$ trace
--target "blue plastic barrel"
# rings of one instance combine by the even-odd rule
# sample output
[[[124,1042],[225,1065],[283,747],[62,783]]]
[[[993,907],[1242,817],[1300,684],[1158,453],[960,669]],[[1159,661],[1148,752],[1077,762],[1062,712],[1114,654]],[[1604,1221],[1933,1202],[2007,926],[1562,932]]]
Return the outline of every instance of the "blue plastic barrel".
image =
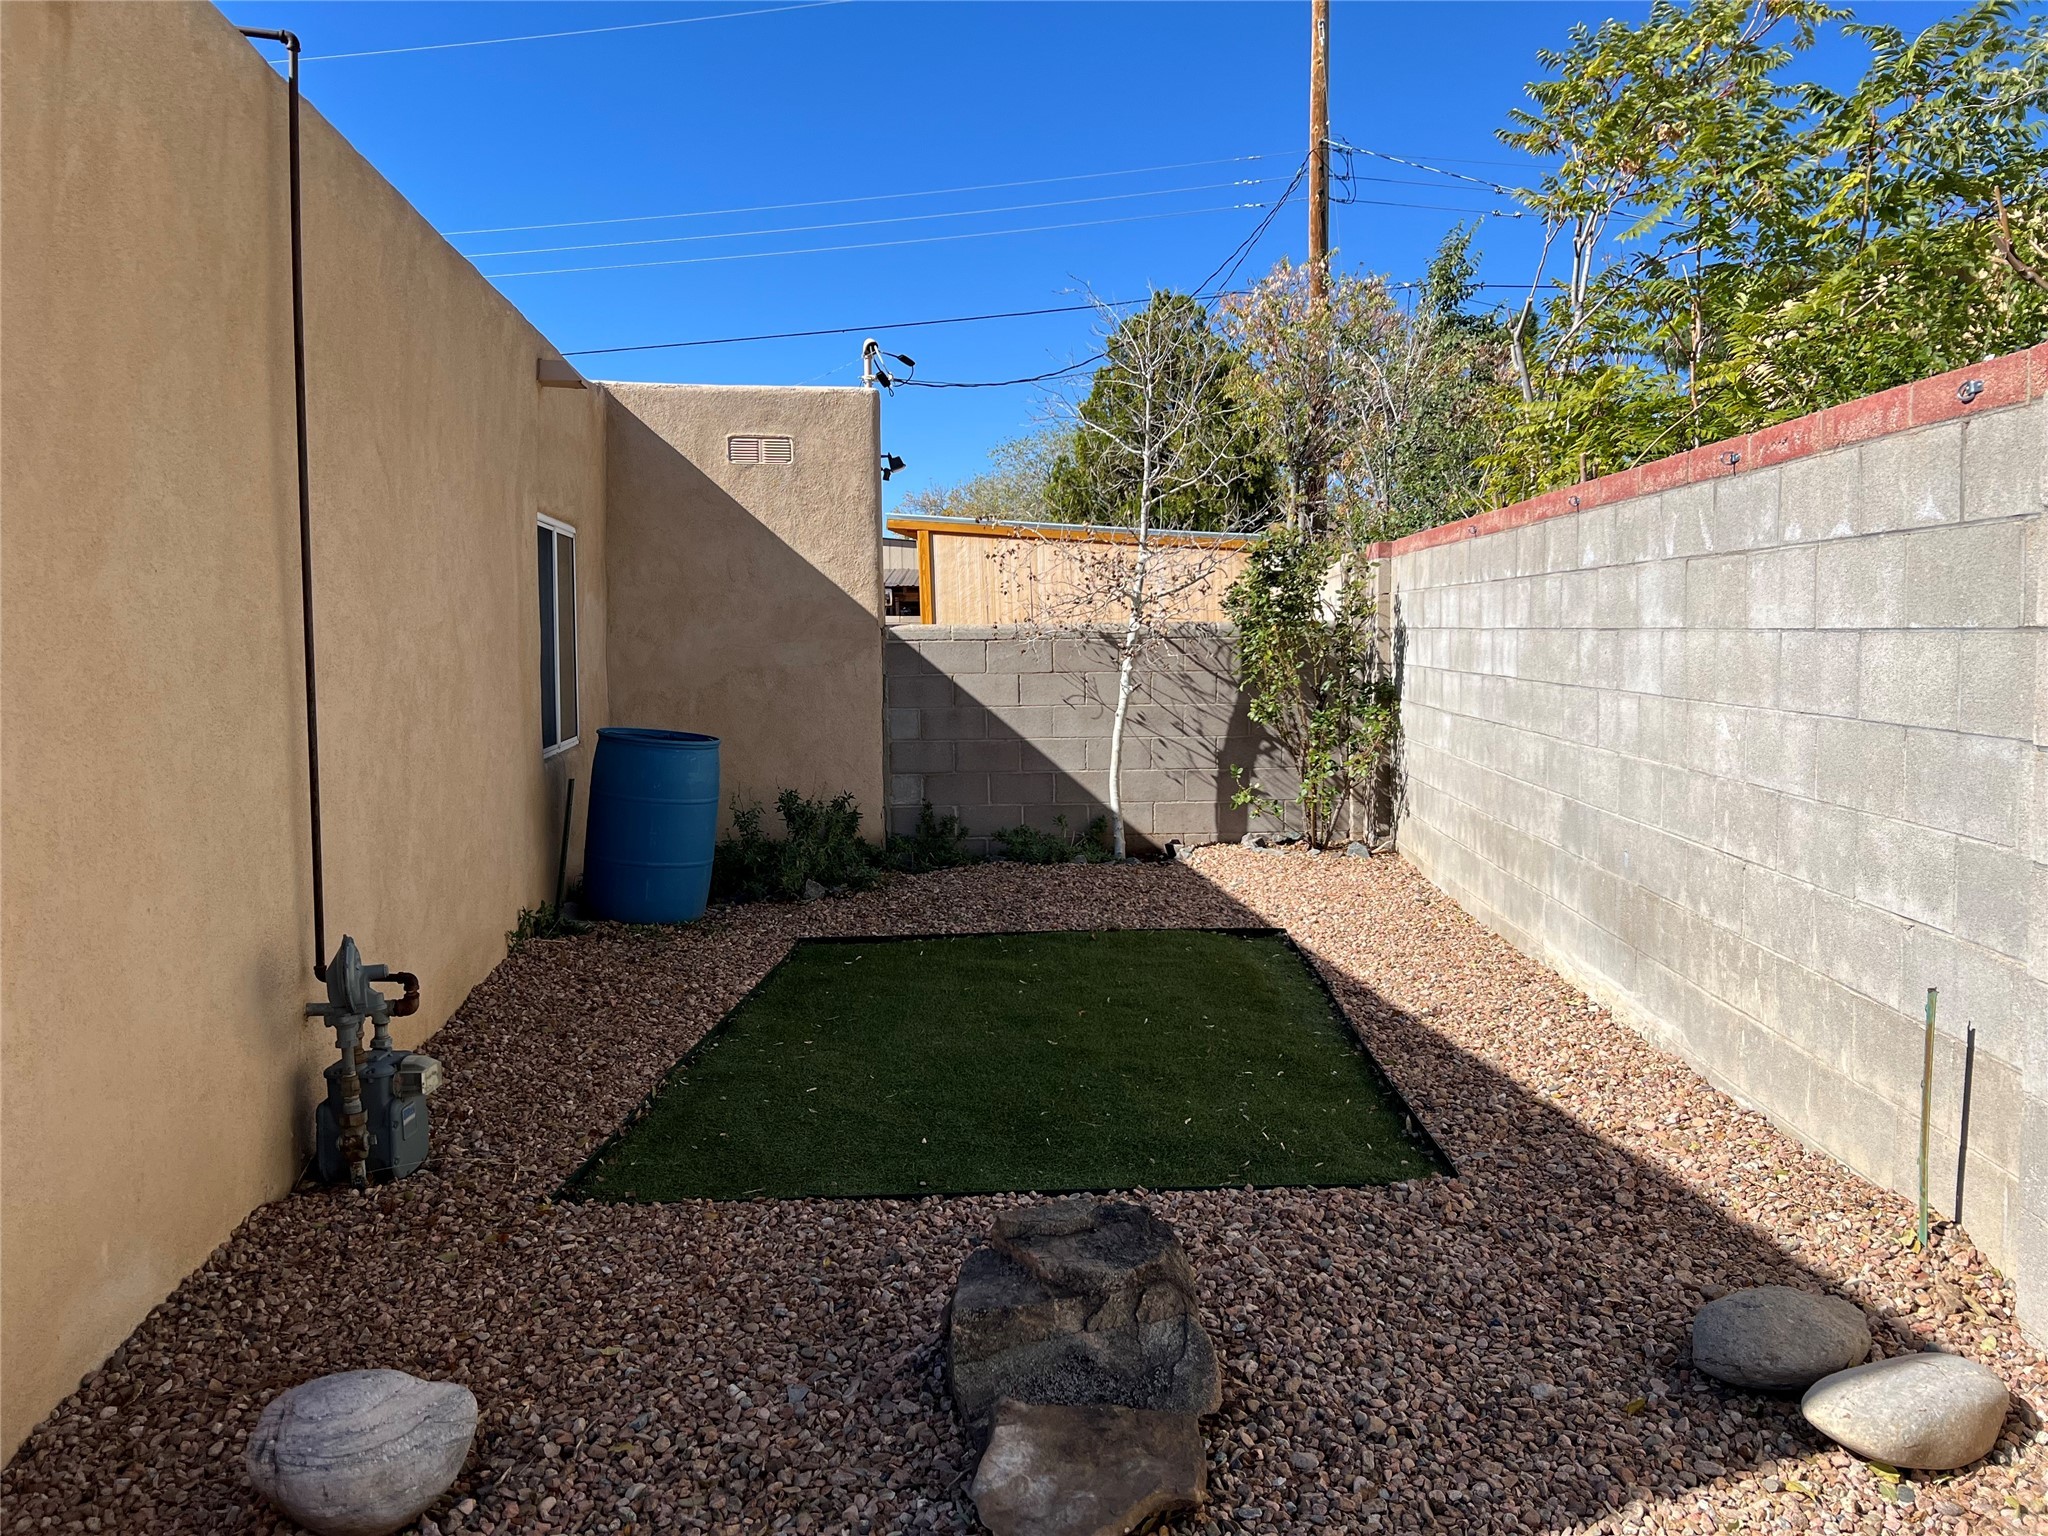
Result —
[[[704,911],[709,894],[719,801],[719,738],[694,733],[643,728],[601,727],[593,765],[585,847],[584,898],[598,917],[637,923],[691,922]]]

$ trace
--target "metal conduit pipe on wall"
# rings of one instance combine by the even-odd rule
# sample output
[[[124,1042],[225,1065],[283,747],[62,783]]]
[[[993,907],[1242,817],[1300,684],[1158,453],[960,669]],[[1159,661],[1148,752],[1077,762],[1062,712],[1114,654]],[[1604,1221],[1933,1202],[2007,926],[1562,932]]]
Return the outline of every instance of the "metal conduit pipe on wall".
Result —
[[[315,942],[312,972],[316,980],[326,981],[325,913],[312,568],[305,343],[300,137],[300,41],[292,31],[239,27],[246,38],[276,42],[288,49],[288,127],[290,256],[292,301],[298,509],[308,767],[311,872]],[[409,990],[416,1006],[416,987]]]

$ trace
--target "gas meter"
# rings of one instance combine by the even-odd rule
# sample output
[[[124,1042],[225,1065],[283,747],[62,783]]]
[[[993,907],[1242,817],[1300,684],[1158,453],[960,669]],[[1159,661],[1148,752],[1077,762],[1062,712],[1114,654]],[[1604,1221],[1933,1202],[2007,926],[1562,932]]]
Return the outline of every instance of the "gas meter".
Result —
[[[360,1189],[372,1179],[406,1178],[425,1164],[429,1145],[428,1097],[442,1084],[442,1069],[435,1057],[394,1050],[388,1028],[390,1017],[414,1014],[420,1001],[417,977],[379,965],[365,965],[353,938],[345,935],[326,971],[328,1002],[307,1006],[307,1016],[325,1018],[335,1030],[340,1059],[325,1069],[327,1092],[316,1111],[316,1167],[325,1183],[348,1182]],[[403,986],[403,997],[393,1001],[371,984],[388,980]],[[369,1050],[361,1050],[362,1027],[367,1020],[374,1029]]]

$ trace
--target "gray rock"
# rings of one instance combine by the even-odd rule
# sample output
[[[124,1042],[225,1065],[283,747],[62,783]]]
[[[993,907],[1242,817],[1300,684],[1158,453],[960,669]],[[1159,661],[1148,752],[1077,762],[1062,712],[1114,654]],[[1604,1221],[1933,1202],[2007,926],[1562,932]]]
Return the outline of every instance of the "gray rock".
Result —
[[[1354,841],[1348,844],[1345,851],[1348,856],[1356,858],[1369,858],[1373,855],[1371,849],[1366,843]]]
[[[473,1393],[459,1383],[425,1381],[395,1370],[361,1370],[319,1377],[280,1394],[265,1407],[246,1445],[244,1466],[255,1489],[302,1526],[320,1536],[387,1536],[415,1519],[450,1486],[461,1469],[477,1427],[478,1409]]]
[[[994,1536],[1124,1536],[1155,1517],[1199,1508],[1205,1494],[1205,1455],[1195,1416],[1107,1406],[1033,1405],[1006,1399],[995,1406],[992,1431],[971,1488],[978,1516]]]
[[[1141,1207],[1086,1196],[1002,1213],[987,1247],[974,1251],[963,1264],[947,1319],[948,1380],[956,1407],[976,1443],[986,1438],[995,1404],[1005,1397],[1032,1404],[1107,1405],[1179,1414],[1213,1413],[1221,1404],[1220,1375],[1213,1347],[1199,1321],[1192,1269],[1173,1229]]]
[[[1872,1339],[1862,1310],[1846,1300],[1776,1285],[1735,1290],[1701,1308],[1692,1325],[1693,1359],[1699,1369],[1728,1384],[1750,1390],[1801,1391],[1822,1378],[1863,1362],[1869,1354]]]
[[[1271,847],[1271,840],[1268,835],[1260,833],[1247,833],[1240,840],[1241,846],[1248,848],[1265,849]]]
[[[1800,1409],[1810,1424],[1858,1456],[1899,1467],[1929,1471],[1961,1468],[1985,1456],[1995,1445],[2009,1406],[2009,1393],[2003,1380],[1986,1366],[1957,1356],[1925,1351],[1887,1359],[1836,1373],[1814,1384],[1803,1396]]]
[[[819,882],[814,879],[807,878],[802,886],[801,899],[806,902],[813,902],[823,899],[827,893],[826,888]]]

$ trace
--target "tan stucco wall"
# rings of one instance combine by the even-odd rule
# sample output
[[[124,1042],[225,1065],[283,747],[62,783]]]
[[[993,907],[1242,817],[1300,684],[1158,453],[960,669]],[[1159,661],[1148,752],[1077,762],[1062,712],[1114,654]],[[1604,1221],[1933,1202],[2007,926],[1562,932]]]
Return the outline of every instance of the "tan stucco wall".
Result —
[[[609,514],[609,658],[612,718],[617,724],[703,731],[721,737],[722,796],[728,807],[734,794],[771,804],[778,789],[856,794],[869,837],[883,833],[883,681],[878,396],[862,390],[613,384],[607,439]],[[726,438],[733,433],[788,434],[795,444],[790,466],[729,464]]]
[[[311,964],[287,260],[284,84],[206,5],[0,6],[4,152],[0,412],[0,866],[3,1229],[0,1233],[0,1441],[8,1449],[255,1205],[289,1187],[331,1035],[301,1018]],[[422,976],[426,1004],[401,1039],[429,1034],[503,953],[503,931],[551,885],[563,777],[587,778],[588,744],[605,718],[602,394],[535,386],[540,337],[309,106],[304,121],[312,459],[330,931]],[[580,529],[584,749],[541,763],[533,519],[544,512]]]

